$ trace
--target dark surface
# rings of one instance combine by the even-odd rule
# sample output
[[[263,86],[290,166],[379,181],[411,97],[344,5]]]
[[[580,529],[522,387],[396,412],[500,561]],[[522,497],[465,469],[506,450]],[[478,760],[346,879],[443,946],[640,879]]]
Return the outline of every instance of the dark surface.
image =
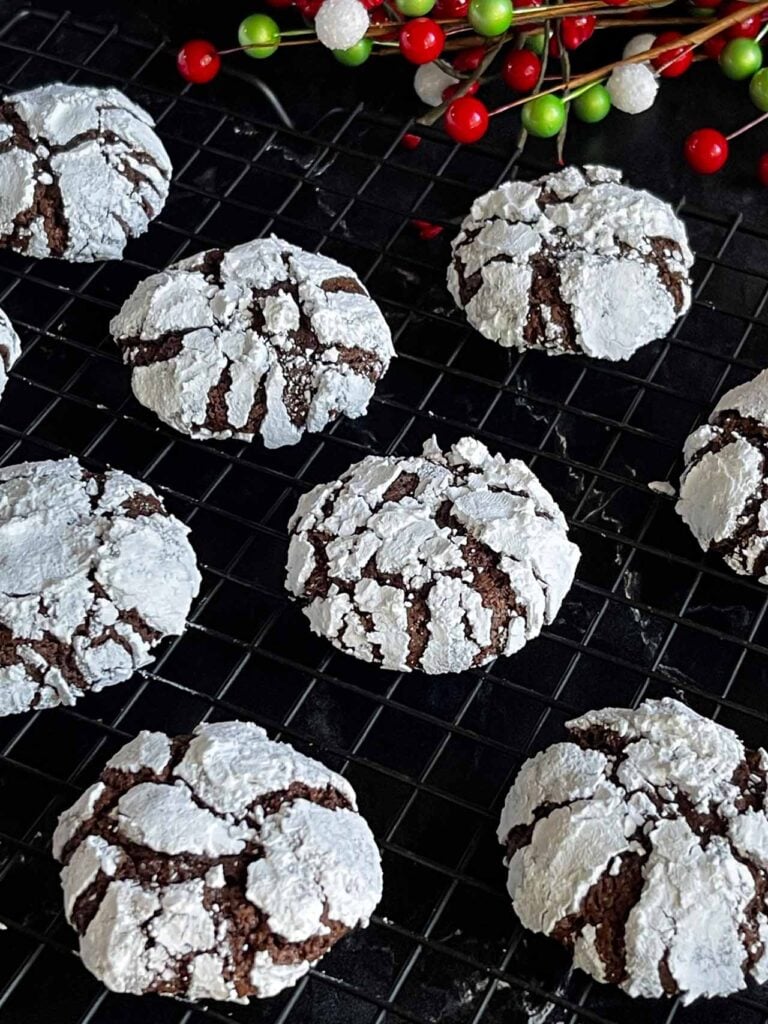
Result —
[[[436,131],[412,154],[399,147],[406,108],[413,113],[408,70],[385,59],[386,82],[374,89],[381,66],[347,73],[319,53],[296,67],[278,57],[263,69],[304,133],[283,129],[259,91],[228,73],[207,89],[184,89],[156,28],[132,14],[131,35],[110,25],[118,6],[81,8],[83,21],[37,12],[12,18],[16,4],[0,3],[0,75],[4,87],[20,88],[58,79],[119,85],[154,113],[177,172],[167,209],[145,237],[129,245],[125,262],[78,266],[0,255],[0,302],[18,326],[25,348],[0,405],[0,455],[4,463],[78,453],[94,470],[113,463],[161,489],[171,510],[189,522],[205,576],[188,633],[165,646],[151,671],[68,709],[0,720],[0,915],[10,929],[0,940],[0,1021],[4,1024],[192,1024],[225,1019],[262,1024],[501,1024],[593,1022],[664,1024],[758,1024],[768,1018],[768,997],[762,990],[684,1008],[674,1001],[636,1003],[574,971],[555,943],[523,933],[508,905],[495,827],[503,795],[523,758],[563,735],[563,721],[589,708],[675,693],[740,732],[751,747],[767,743],[768,636],[766,591],[703,557],[667,499],[648,491],[647,481],[678,478],[680,445],[722,391],[768,364],[768,240],[761,193],[740,187],[738,166],[711,182],[689,180],[679,161],[680,136],[727,94],[735,96],[732,124],[751,116],[743,88],[717,79],[710,95],[692,91],[693,78],[668,86],[653,113],[575,132],[569,155],[615,162],[681,205],[697,256],[695,305],[673,334],[620,365],[502,352],[468,329],[444,290],[449,238],[474,196],[508,175],[509,138],[474,150],[458,150]],[[252,1007],[193,1008],[153,997],[139,1001],[106,993],[74,959],[48,843],[56,815],[91,781],[114,748],[142,727],[184,733],[204,716],[251,718],[347,773],[384,852],[385,898],[370,928],[344,941],[297,989]],[[461,677],[399,676],[352,661],[313,636],[282,590],[286,521],[301,490],[337,474],[367,452],[414,452],[433,430],[444,445],[470,430],[495,449],[527,460],[563,507],[583,555],[576,582],[555,625],[516,657]],[[399,354],[366,418],[272,453],[259,444],[196,444],[166,429],[135,402],[107,330],[108,320],[139,279],[172,259],[212,245],[228,245],[270,231],[348,262],[362,275],[392,324]],[[422,243],[407,222],[414,216],[446,224],[444,236]],[[221,41],[234,36],[224,4],[214,6]],[[522,169],[532,175],[553,152],[542,145]],[[691,123],[672,125],[670,108],[687,104]],[[349,100],[358,83],[371,105],[365,110]],[[745,152],[759,149],[757,133],[743,142]],[[231,69],[248,73],[255,67],[242,58]]]

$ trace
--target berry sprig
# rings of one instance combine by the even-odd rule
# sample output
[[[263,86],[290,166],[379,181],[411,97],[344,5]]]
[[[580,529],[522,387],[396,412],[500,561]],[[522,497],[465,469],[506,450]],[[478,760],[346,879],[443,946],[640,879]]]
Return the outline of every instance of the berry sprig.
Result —
[[[420,98],[433,109],[418,120],[427,125],[442,119],[446,133],[457,143],[472,144],[485,137],[493,118],[520,107],[522,128],[518,141],[518,152],[528,136],[557,139],[557,153],[561,163],[569,114],[587,125],[605,120],[612,108],[634,115],[653,105],[661,82],[687,74],[695,60],[715,59],[725,77],[735,81],[749,81],[749,94],[755,106],[768,117],[768,68],[764,68],[761,41],[767,32],[768,0],[703,0],[708,8],[691,8],[690,16],[658,18],[653,12],[674,0],[405,0],[266,0],[274,8],[294,6],[303,14],[308,27],[282,32],[274,18],[261,12],[245,18],[238,27],[238,46],[220,51],[208,40],[190,40],[177,55],[178,70],[189,83],[209,83],[220,71],[223,57],[238,51],[260,61],[273,55],[280,47],[322,43],[343,66],[358,67],[373,55],[397,53],[416,68],[414,86]],[[600,28],[623,26],[662,28],[661,34],[640,33],[628,42],[621,59],[582,74],[571,74],[571,56]],[[685,157],[692,169],[712,174],[726,164],[730,140],[763,120],[762,116],[728,137],[713,128],[697,129],[685,142]],[[499,59],[499,77],[517,97],[491,110],[477,94],[493,74],[490,67]],[[758,166],[758,178],[768,180],[768,153]],[[548,61],[559,61],[559,76],[548,73]],[[697,27],[692,31],[679,31],[693,21]]]

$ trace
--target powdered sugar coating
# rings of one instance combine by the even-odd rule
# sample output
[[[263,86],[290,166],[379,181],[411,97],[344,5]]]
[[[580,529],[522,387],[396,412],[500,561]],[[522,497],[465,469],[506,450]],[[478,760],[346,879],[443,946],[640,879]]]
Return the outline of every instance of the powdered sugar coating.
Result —
[[[453,259],[448,271],[448,289],[471,323],[481,334],[505,347],[541,349],[549,354],[581,353],[611,360],[628,359],[640,346],[665,335],[690,304],[689,269],[693,261],[683,225],[669,205],[654,196],[622,184],[620,172],[603,167],[568,168],[531,182],[511,181],[477,199],[452,245]]]
[[[768,879],[768,834],[766,753],[746,751],[737,735],[670,698],[645,701],[637,710],[609,708],[585,715],[567,724],[574,741],[556,744],[525,763],[507,797],[497,835],[508,852],[508,887],[517,913],[525,927],[552,935],[574,950],[575,963],[598,980],[616,983],[632,996],[654,997],[679,994],[685,1004],[700,996],[726,995],[745,987],[748,975],[760,980],[766,972],[765,926]]]
[[[111,758],[101,779],[61,816],[53,840],[53,854],[64,863],[61,875],[67,918],[80,934],[82,962],[111,989],[122,992],[157,992],[195,999],[247,1000],[249,996],[268,997],[295,983],[348,929],[366,924],[382,893],[380,858],[368,826],[356,811],[355,794],[345,779],[287,745],[269,740],[264,730],[248,722],[225,722],[198,726],[193,737],[170,739],[162,733],[141,733]]]
[[[352,467],[333,483],[318,486],[302,497],[291,520],[286,587],[302,604],[313,631],[330,639],[334,646],[361,659],[403,672],[416,668],[431,674],[458,672],[490,661],[500,654],[512,654],[553,621],[572,582],[579,552],[567,537],[567,526],[560,510],[532,472],[522,462],[492,455],[477,439],[464,438],[443,454],[433,437],[418,457],[370,456]]]
[[[7,383],[10,369],[21,353],[21,345],[20,340],[11,322],[5,313],[0,308],[0,395],[2,395]]]
[[[127,680],[136,669],[152,661],[151,650],[163,637],[182,633],[190,605],[199,588],[200,577],[186,527],[166,512],[161,501],[148,486],[117,470],[92,475],[74,458],[0,468],[0,715],[73,703],[84,693]]]
[[[727,392],[716,405],[707,423],[689,435],[684,447],[685,468],[681,478],[676,510],[689,527],[703,550],[718,552],[733,570],[740,574],[753,576],[763,583],[768,583],[768,484],[768,371],[762,371],[754,379]]]
[[[6,129],[0,139],[0,245],[37,257],[55,256],[82,263],[120,257],[128,239],[142,234],[166,202],[172,168],[167,153],[154,131],[151,116],[116,89],[62,84],[52,84],[4,97],[0,103],[0,128]]]
[[[394,352],[387,322],[357,277],[348,268],[327,257],[307,252],[274,237],[241,244],[228,251],[213,250],[181,261],[141,282],[109,326],[127,364],[132,367],[132,387],[137,399],[164,422],[195,439],[251,439],[259,432],[268,449],[298,443],[305,431],[318,432],[341,413],[354,417],[364,415],[378,380],[387,369]]]

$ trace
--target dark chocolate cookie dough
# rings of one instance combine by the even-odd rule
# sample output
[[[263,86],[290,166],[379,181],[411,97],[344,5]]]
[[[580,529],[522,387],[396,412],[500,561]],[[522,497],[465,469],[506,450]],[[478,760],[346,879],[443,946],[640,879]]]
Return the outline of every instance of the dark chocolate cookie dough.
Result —
[[[707,719],[671,698],[645,701],[637,710],[605,708],[569,722],[570,741],[553,745],[525,763],[507,797],[498,832],[509,865],[508,886],[516,913],[527,928],[550,935],[573,950],[575,964],[600,981],[617,984],[632,996],[680,995],[685,1004],[700,996],[726,995],[745,987],[747,978],[768,981],[768,905],[768,816],[766,812],[768,756],[764,750],[748,751],[732,731]]]
[[[718,402],[707,423],[690,435],[684,447],[685,467],[681,480],[677,511],[690,528],[703,550],[719,554],[734,572],[754,577],[762,583],[768,583],[768,371],[763,371],[752,380],[729,391]]]
[[[382,893],[379,853],[366,822],[356,811],[355,794],[345,779],[285,744],[270,741],[263,730],[248,722],[225,722],[198,726],[194,735],[172,739],[162,733],[141,732],[108,762],[101,776],[61,818],[54,836],[54,855],[65,864],[61,874],[67,918],[80,936],[80,950],[84,965],[113,991],[239,1001],[272,995],[293,984],[351,928],[366,924]]]
[[[132,386],[137,399],[175,429],[199,439],[253,438],[259,432],[268,448],[298,443],[305,431],[318,432],[342,413],[352,417],[364,415],[379,378],[384,374],[394,353],[390,332],[380,311],[352,271],[325,256],[309,253],[273,237],[245,243],[228,251],[212,250],[180,262],[142,282],[111,323],[111,331],[132,371]]]
[[[0,98],[0,246],[36,257],[52,256],[82,262],[121,257],[127,239],[141,235],[162,208],[167,197],[171,172],[169,157],[153,129],[152,117],[116,89],[53,84]]]
[[[531,182],[510,181],[476,200],[452,246],[453,259],[448,272],[448,288],[477,331],[505,347],[540,349],[551,355],[580,353],[612,360],[627,359],[641,346],[668,333],[677,317],[690,306],[689,270],[693,260],[683,225],[670,206],[648,193],[622,185],[620,172],[608,168],[587,166],[582,170],[573,166]]]

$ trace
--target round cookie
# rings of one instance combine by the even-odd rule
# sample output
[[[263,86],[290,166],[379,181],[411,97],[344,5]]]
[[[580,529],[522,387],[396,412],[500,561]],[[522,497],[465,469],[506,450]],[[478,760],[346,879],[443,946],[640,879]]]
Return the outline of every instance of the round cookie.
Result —
[[[2,395],[7,383],[10,369],[21,353],[21,345],[20,340],[7,315],[0,308],[0,395]]]
[[[172,168],[167,153],[154,131],[151,116],[116,89],[60,84],[52,84],[2,97],[0,101],[0,245],[34,257],[59,257],[76,262],[121,258],[127,240],[142,234],[166,202]]]
[[[572,740],[557,743],[524,763],[507,797],[497,836],[506,848],[509,890],[516,913],[525,927],[551,936],[573,950],[575,964],[599,981],[617,984],[631,996],[680,995],[685,1004],[700,996],[726,995],[745,987],[747,977],[768,981],[768,905],[768,816],[766,810],[768,756],[764,750],[748,751],[732,731],[703,717],[673,699],[647,700],[636,710],[610,708],[589,713],[566,724]]]
[[[511,181],[477,199],[452,245],[453,259],[448,271],[448,289],[473,326],[486,337],[505,347],[542,350],[551,355],[580,353],[610,360],[627,359],[644,344],[666,335],[679,315],[689,309],[691,298],[689,272],[693,259],[683,225],[669,205],[648,193],[622,185],[620,171],[590,165],[582,170],[572,166],[531,182]]]
[[[297,443],[305,431],[318,432],[342,413],[353,418],[365,414],[375,387],[394,354],[390,332],[380,311],[352,270],[327,257],[307,252],[273,237],[239,245],[228,251],[212,250],[181,261],[140,283],[111,323],[111,331],[131,372],[134,396],[164,422],[191,437],[201,439],[251,439],[259,432],[268,449]]]
[[[682,475],[676,510],[690,528],[703,550],[717,552],[736,573],[755,577],[762,583],[768,583],[768,471],[765,466],[768,455],[768,371],[762,371],[754,379],[727,392],[716,405],[708,421],[689,436],[684,447],[685,468]]]
[[[356,812],[355,794],[346,780],[288,745],[271,741],[261,727],[235,721],[198,726],[193,736],[170,738],[159,732],[141,732],[108,762],[100,777],[59,820],[53,839],[54,856],[65,864],[61,874],[66,917],[79,934],[83,964],[112,991],[246,1002],[249,996],[268,997],[293,984],[350,929],[366,923],[381,898],[382,881],[379,853],[366,821]]]
[[[517,651],[553,621],[572,582],[580,551],[568,539],[566,522],[557,504],[523,462],[492,455],[482,443],[467,436],[443,454],[434,438],[426,443],[421,457],[370,456],[351,467],[334,483],[319,485],[302,497],[291,520],[286,587],[300,602],[314,632],[329,639],[341,651],[396,671],[419,669],[429,674],[456,673]]]
[[[93,474],[73,458],[22,464],[0,468],[0,715],[73,703],[82,695],[128,679],[136,669],[152,661],[151,649],[165,636],[181,634],[200,579],[186,526],[166,512],[162,502],[148,486],[117,470]]]

